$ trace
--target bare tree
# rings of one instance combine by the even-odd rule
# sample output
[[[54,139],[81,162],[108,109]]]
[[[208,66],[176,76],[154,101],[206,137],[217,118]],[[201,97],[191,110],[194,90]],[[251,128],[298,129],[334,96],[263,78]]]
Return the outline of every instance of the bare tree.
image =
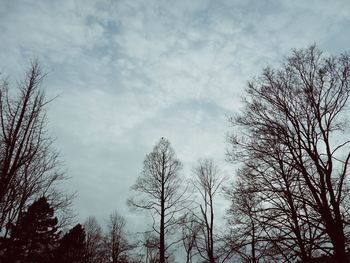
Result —
[[[262,217],[261,213],[262,209],[262,201],[257,190],[259,188],[256,184],[255,178],[251,178],[251,174],[247,174],[241,171],[238,175],[238,177],[232,185],[231,187],[226,187],[225,190],[226,197],[231,203],[230,207],[227,211],[227,215],[229,228],[229,232],[225,234],[225,239],[227,250],[228,257],[237,256],[245,262],[258,263],[263,257],[266,261],[268,257],[266,245],[266,238],[262,224]]]
[[[88,263],[99,263],[103,261],[104,260],[103,241],[103,235],[101,227],[98,223],[95,217],[91,216],[84,222],[83,227],[85,231],[85,235],[86,253],[85,262]]]
[[[225,189],[232,203],[229,211],[229,217],[236,218],[243,215],[248,215],[248,219],[254,214],[254,223],[256,227],[263,230],[263,235],[258,238],[261,240],[270,243],[269,253],[265,249],[263,257],[265,258],[274,256],[288,262],[299,260],[303,262],[310,262],[312,258],[318,256],[321,250],[328,254],[329,250],[327,246],[328,240],[324,233],[324,226],[318,215],[308,201],[310,193],[304,186],[299,174],[292,166],[285,166],[283,163],[283,153],[278,154],[276,152],[274,162],[267,162],[271,158],[268,156],[258,164],[251,161],[247,162],[243,168],[239,170],[238,175],[239,179],[233,183],[233,187]],[[250,206],[248,206],[254,199],[258,201]],[[244,193],[248,191],[244,189],[249,189],[249,195]],[[243,201],[245,197],[248,201]],[[235,225],[233,221],[231,225]]]
[[[30,203],[41,196],[45,196],[56,211],[67,209],[72,199],[56,188],[57,184],[61,181],[65,179],[64,173],[61,171],[57,153],[53,147],[53,139],[48,134],[46,128],[46,106],[49,101],[46,100],[40,85],[44,76],[41,72],[37,62],[33,62],[23,81],[18,84],[18,91],[17,95],[9,89],[9,84],[5,80],[0,86],[0,230],[6,238],[8,231],[7,225],[15,224]]]
[[[108,224],[108,228],[107,233],[105,237],[105,244],[106,250],[108,257],[108,262],[115,263],[122,263],[127,262],[128,256],[128,251],[134,247],[128,243],[126,232],[126,222],[124,217],[120,215],[116,212],[115,212],[110,215]]]
[[[234,149],[228,154],[234,160],[240,160],[246,162],[253,159],[258,163],[270,157],[269,162],[277,162],[276,153],[273,148],[278,147],[285,152],[284,167],[289,167],[295,171],[295,175],[309,194],[305,201],[318,215],[333,246],[334,256],[337,262],[348,262],[346,255],[345,223],[346,219],[342,211],[344,196],[344,188],[347,182],[348,166],[350,156],[349,141],[343,133],[345,125],[344,114],[350,90],[349,81],[350,71],[349,56],[345,54],[335,57],[324,58],[314,45],[304,50],[294,50],[293,55],[286,59],[284,64],[280,70],[265,69],[261,77],[249,83],[247,91],[248,96],[244,103],[246,107],[240,115],[231,119],[232,123],[240,128],[244,132],[241,138],[235,135],[230,136],[230,142]]]
[[[199,233],[202,227],[202,225],[198,220],[196,216],[192,213],[188,213],[190,214],[187,214],[183,217],[181,222],[182,238],[182,242],[186,255],[186,263],[193,263],[192,259],[193,257],[196,253],[195,248],[196,250],[196,240]]]
[[[182,165],[180,161],[176,158],[175,153],[168,140],[162,138],[156,145],[151,153],[147,155],[144,161],[143,175],[138,178],[132,189],[136,191],[141,195],[136,198],[128,201],[131,206],[149,211],[153,219],[153,231],[159,235],[159,251],[160,263],[166,263],[167,249],[177,241],[166,243],[166,237],[174,234],[174,226],[178,225],[179,219],[177,216],[183,209],[183,202],[186,189],[182,190],[182,183],[179,175]],[[156,220],[159,220],[159,226],[156,221]]]
[[[215,263],[217,260],[217,255],[215,255],[215,251],[214,219],[215,215],[214,208],[214,199],[224,179],[220,176],[218,168],[211,159],[206,159],[198,162],[198,166],[194,168],[195,179],[194,180],[194,185],[201,197],[201,200],[199,206],[200,210],[200,214],[197,218],[202,225],[202,227],[196,241],[197,246],[199,254],[206,260],[207,260],[211,263]]]
[[[152,234],[153,233],[147,232],[145,234],[145,240],[144,244],[143,244],[146,250],[146,263],[159,263],[160,258],[159,251],[159,237]]]
[[[258,164],[250,162],[249,166],[245,167],[245,174],[250,174],[254,179],[254,188],[255,193],[262,200],[264,205],[261,209],[260,216],[260,221],[270,241],[273,241],[273,245],[276,251],[283,255],[284,260],[294,261],[299,259],[303,262],[312,262],[312,257],[316,257],[321,250],[328,254],[330,248],[325,244],[329,243],[324,230],[324,225],[319,215],[309,200],[310,193],[304,183],[299,172],[295,169],[293,165],[285,165],[284,160],[284,152],[277,147],[274,151],[274,162],[267,162],[270,158],[264,158],[264,162]]]

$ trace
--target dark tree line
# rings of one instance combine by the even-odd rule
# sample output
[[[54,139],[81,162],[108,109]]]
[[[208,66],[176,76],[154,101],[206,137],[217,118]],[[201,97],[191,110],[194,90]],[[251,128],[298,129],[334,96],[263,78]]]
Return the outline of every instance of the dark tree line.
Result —
[[[62,263],[66,262],[72,263],[85,262],[85,231],[79,223],[67,233],[61,237],[61,233],[58,229],[58,219],[54,215],[54,210],[45,197],[41,197],[30,205],[27,211],[23,211],[23,215],[15,225],[10,225],[10,238],[2,238],[3,248],[0,253],[0,262],[15,263],[19,262],[36,263]]]
[[[339,56],[325,57],[314,45],[306,49],[294,50],[291,56],[285,59],[280,69],[265,68],[261,76],[248,83],[243,110],[230,120],[236,130],[229,137],[228,161],[240,164],[235,180],[224,188],[225,196],[231,203],[226,215],[228,226],[215,233],[215,215],[213,199],[220,187],[222,182],[216,171],[216,167],[209,161],[202,162],[195,168],[194,181],[195,190],[190,195],[195,202],[187,205],[186,209],[172,219],[179,218],[181,242],[187,263],[201,259],[209,263],[230,261],[255,262],[313,262],[322,256],[333,262],[349,262],[349,195],[348,166],[350,155],[346,109],[349,95],[349,57],[346,53]],[[146,174],[138,179],[134,189],[154,198],[146,198],[138,207],[154,211],[159,223],[158,228],[153,225],[154,234],[159,236],[158,244],[159,262],[169,262],[164,256],[164,243],[174,240],[164,235],[162,211],[164,204],[162,197],[166,188],[162,184],[164,180],[164,158],[158,150],[167,141],[161,140],[151,154],[160,157],[145,160]],[[166,175],[178,179],[178,173]],[[179,185],[173,189],[178,191]]]
[[[128,263],[137,262],[129,252],[136,248],[128,240],[126,230],[125,219],[121,216],[115,213],[110,216],[107,231],[108,232],[104,233],[94,217],[89,217],[83,225],[79,224],[76,225],[64,234],[59,229],[58,219],[54,214],[54,210],[45,197],[41,197],[30,205],[27,211],[23,211],[23,215],[16,225],[12,225],[9,230],[11,238],[2,238],[3,248],[0,253],[0,262],[13,263],[21,262],[32,263]]]
[[[47,131],[46,122],[46,106],[51,101],[46,99],[41,84],[45,75],[41,72],[38,62],[34,61],[25,75],[23,80],[14,87],[5,79],[0,84],[0,262],[13,263],[25,262],[68,263],[80,262],[84,263],[93,262],[119,263],[126,262],[135,262],[129,258],[128,252],[134,247],[127,239],[125,227],[125,219],[116,213],[109,218],[108,233],[102,233],[101,228],[92,217],[83,226],[79,224],[72,228],[65,235],[63,229],[71,225],[74,215],[70,209],[70,205],[74,196],[66,193],[56,187],[67,178],[62,171],[57,152],[53,146],[53,139]]]
[[[266,68],[261,75],[248,83],[242,111],[230,119],[234,130],[228,138],[228,161],[239,164],[234,180],[223,188],[225,179],[211,159],[200,160],[194,168],[189,180],[182,173],[182,164],[168,140],[162,137],[144,160],[142,173],[131,188],[136,195],[128,200],[130,207],[147,212],[151,222],[148,230],[141,237],[135,234],[132,241],[126,226],[126,219],[118,213],[111,214],[104,231],[94,217],[89,217],[84,224],[77,224],[68,231],[63,231],[71,215],[66,213],[72,198],[54,187],[65,178],[60,169],[57,153],[52,146],[52,140],[45,128],[45,109],[48,102],[39,86],[43,77],[37,63],[33,63],[23,82],[18,85],[17,94],[11,91],[7,82],[2,82],[0,92],[0,262],[22,262],[141,263],[174,263],[181,253],[185,263],[262,262],[318,262],[322,258],[330,262],[349,263],[350,249],[349,245],[350,195],[348,176],[348,166],[350,155],[346,109],[349,95],[350,58],[347,54],[326,57],[314,45],[306,49],[295,50],[284,62],[279,69]],[[221,192],[230,202],[226,215],[226,224],[216,216],[216,207],[222,205]]]

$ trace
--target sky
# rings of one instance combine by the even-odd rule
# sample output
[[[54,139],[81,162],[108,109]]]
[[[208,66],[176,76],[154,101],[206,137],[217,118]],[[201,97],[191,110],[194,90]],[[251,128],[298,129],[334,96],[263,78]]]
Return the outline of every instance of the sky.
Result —
[[[47,75],[43,83],[48,99],[58,96],[48,107],[48,130],[56,138],[55,145],[70,179],[63,187],[78,194],[72,206],[78,215],[77,220],[82,222],[89,216],[95,216],[102,224],[111,212],[117,211],[126,217],[129,225],[143,227],[139,214],[132,213],[126,204],[126,200],[134,194],[129,189],[141,173],[144,159],[161,137],[167,137],[184,166],[182,177],[191,178],[191,170],[199,158],[213,158],[223,174],[232,180],[235,174],[235,166],[225,162],[226,134],[232,130],[227,118],[237,113],[241,108],[247,82],[260,74],[265,66],[277,67],[293,48],[305,48],[314,43],[327,54],[337,54],[349,50],[350,23],[350,2],[346,0],[330,1],[304,1],[194,0],[165,1],[159,0],[62,0],[58,1],[30,0],[0,0],[0,72],[8,77],[14,86],[23,77],[31,59],[37,58]],[[217,206],[220,216],[224,215],[226,204],[220,201]]]

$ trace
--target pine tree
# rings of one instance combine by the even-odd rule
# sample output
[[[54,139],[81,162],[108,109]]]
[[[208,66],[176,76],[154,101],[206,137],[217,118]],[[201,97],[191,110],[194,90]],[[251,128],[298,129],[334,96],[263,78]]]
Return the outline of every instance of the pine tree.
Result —
[[[47,201],[45,197],[41,197],[32,204],[25,213],[21,216],[16,225],[11,227],[11,236],[8,243],[9,245],[6,255],[7,254],[6,262],[14,262],[18,261],[21,262],[34,263],[49,262],[53,257],[53,251],[57,243],[58,238],[57,227],[57,219],[54,215],[54,210]]]
[[[74,227],[66,234],[63,237],[60,241],[60,244],[55,254],[56,254],[54,263],[83,263],[86,255],[85,232],[81,224],[78,224]]]

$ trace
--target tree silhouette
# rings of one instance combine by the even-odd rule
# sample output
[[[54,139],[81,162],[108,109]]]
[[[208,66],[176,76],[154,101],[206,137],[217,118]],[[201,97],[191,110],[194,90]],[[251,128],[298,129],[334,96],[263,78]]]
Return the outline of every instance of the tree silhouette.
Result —
[[[116,211],[110,215],[108,223],[108,227],[107,232],[105,236],[105,249],[109,263],[122,263],[127,262],[128,256],[128,251],[133,248],[127,240],[126,235],[126,223],[125,218],[120,215]]]
[[[240,129],[242,136],[232,135],[229,140],[233,147],[228,156],[234,161],[241,160],[248,166],[253,162],[256,173],[263,175],[269,174],[281,161],[284,169],[290,169],[295,172],[292,178],[297,178],[304,190],[293,186],[293,197],[304,203],[316,217],[324,227],[323,231],[328,235],[330,242],[333,246],[334,256],[338,262],[348,262],[346,255],[346,223],[344,201],[347,192],[348,168],[350,156],[349,141],[344,134],[345,121],[344,116],[350,90],[350,69],[349,56],[345,54],[335,57],[325,57],[314,45],[304,50],[294,50],[292,56],[288,57],[279,71],[267,68],[260,77],[249,83],[243,112],[236,117],[231,118],[232,123]],[[301,214],[307,222],[311,215],[306,210],[306,214]],[[309,196],[300,196],[299,191],[306,191]],[[281,153],[285,154],[282,160],[277,155]]]
[[[196,250],[197,235],[198,237],[199,233],[203,227],[202,223],[197,221],[199,221],[196,215],[195,216],[193,211],[192,213],[187,213],[182,219],[181,225],[182,243],[186,256],[186,263],[191,263],[193,262],[193,258],[196,253],[195,248]]]
[[[57,244],[58,239],[57,226],[57,219],[54,215],[54,210],[47,201],[45,197],[42,197],[33,203],[18,221],[17,225],[11,227],[11,239],[10,237],[6,262],[14,262],[18,261],[23,262],[49,262],[53,257],[53,251]]]
[[[151,153],[147,155],[144,161],[143,175],[138,178],[132,189],[141,194],[138,198],[128,200],[128,204],[134,207],[141,209],[148,210],[152,216],[153,220],[153,231],[159,235],[159,257],[160,263],[166,263],[166,252],[170,246],[174,244],[174,242],[166,244],[166,237],[173,233],[175,227],[179,222],[179,218],[177,218],[177,214],[183,210],[185,190],[181,192],[181,180],[178,175],[182,167],[181,162],[176,158],[175,153],[168,140],[162,138],[156,145]],[[157,228],[156,220],[159,219],[159,224]]]
[[[1,143],[0,148],[0,228],[6,239],[9,229],[6,227],[15,224],[32,201],[42,196],[46,197],[57,213],[62,208],[66,208],[70,204],[71,198],[55,187],[56,184],[66,178],[60,168],[58,154],[52,146],[53,140],[48,134],[46,128],[46,107],[49,101],[45,99],[44,93],[40,86],[44,76],[41,72],[38,62],[34,61],[32,64],[23,81],[18,84],[17,92],[13,92],[8,82],[4,81],[0,84],[0,139]]]
[[[199,205],[200,213],[197,217],[198,222],[201,222],[202,226],[197,234],[196,242],[195,243],[197,247],[199,253],[201,257],[211,263],[214,263],[218,261],[215,249],[214,222],[215,215],[214,210],[214,200],[222,184],[224,178],[220,177],[218,167],[214,164],[212,160],[208,159],[204,159],[199,161],[197,166],[194,168],[194,172],[195,178],[193,181],[195,187],[200,195],[201,199]]]
[[[104,254],[103,241],[103,235],[101,227],[98,223],[95,217],[91,216],[84,222],[83,226],[85,231],[86,241],[85,239],[86,248],[86,252],[85,263],[98,263],[102,262],[105,258]]]
[[[226,245],[229,249],[228,254],[237,255],[245,262],[257,263],[263,258],[266,260],[268,258],[266,237],[261,222],[262,201],[256,190],[258,188],[254,179],[250,174],[246,174],[241,171],[234,183],[231,187],[225,188],[226,197],[231,203],[230,207],[227,211],[228,218],[229,230],[225,236],[226,240]],[[275,261],[270,258],[269,260]]]
[[[60,244],[55,254],[55,263],[84,263],[86,255],[85,232],[81,224],[77,224],[76,226],[72,228],[69,232],[64,235],[60,241]]]

